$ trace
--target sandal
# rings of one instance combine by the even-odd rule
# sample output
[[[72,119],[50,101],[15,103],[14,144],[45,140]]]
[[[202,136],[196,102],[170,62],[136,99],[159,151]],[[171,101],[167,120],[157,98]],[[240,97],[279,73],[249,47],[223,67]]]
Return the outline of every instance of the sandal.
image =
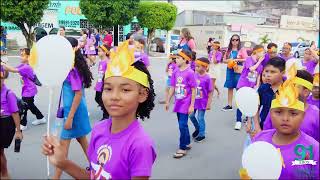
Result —
[[[186,146],[186,150],[191,150],[192,148],[191,144],[190,144]]]
[[[185,152],[179,152],[179,149],[173,156],[174,158],[179,159],[187,155],[187,153]]]

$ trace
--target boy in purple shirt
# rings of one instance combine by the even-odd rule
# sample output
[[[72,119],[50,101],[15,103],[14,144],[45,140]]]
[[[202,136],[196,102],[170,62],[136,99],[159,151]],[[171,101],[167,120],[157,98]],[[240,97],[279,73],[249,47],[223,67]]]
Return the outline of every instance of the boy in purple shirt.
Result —
[[[170,101],[173,95],[175,94],[175,103],[173,111],[177,113],[178,120],[180,133],[180,141],[179,148],[174,155],[174,158],[181,158],[187,154],[187,150],[191,148],[190,143],[190,135],[188,125],[188,115],[194,111],[196,81],[194,72],[188,64],[191,60],[192,55],[190,51],[186,50],[181,50],[176,57],[176,61],[178,68],[173,74],[171,78],[171,85],[168,96],[167,95],[165,109],[168,110]]]
[[[264,141],[273,145],[278,148],[281,154],[283,162],[281,174],[279,179],[319,179],[319,143],[314,139],[303,132],[300,128],[306,114],[304,111],[305,110],[304,103],[299,100],[297,89],[292,81],[287,80],[279,89],[275,99],[272,102],[270,114],[275,129],[273,129],[262,131],[253,139],[254,142],[259,141]]]
[[[304,58],[302,62],[302,64],[305,69],[306,70],[311,74],[313,75],[314,73],[315,68],[318,62],[318,60],[314,59],[312,55],[312,53],[310,49],[311,48],[306,48],[304,52]]]
[[[1,80],[1,91],[0,122],[0,147],[1,169],[1,179],[9,179],[9,174],[7,166],[7,160],[5,154],[4,149],[9,147],[10,146],[13,139],[13,138],[22,140],[23,137],[20,128],[20,120],[19,111],[17,103],[17,99],[14,93],[14,92],[7,88],[5,84],[4,85],[4,81],[8,76],[8,71],[5,71],[1,65],[1,72],[0,76]]]
[[[21,64],[15,68],[3,63],[2,64],[6,70],[10,72],[17,73],[19,73],[22,79],[22,100],[27,103],[27,109],[25,109],[22,117],[21,124],[21,130],[26,130],[27,128],[27,111],[29,110],[35,115],[37,119],[32,122],[33,125],[37,125],[46,123],[47,120],[46,120],[41,112],[34,103],[34,98],[37,93],[37,88],[35,82],[34,83],[35,76],[34,72],[32,68],[28,63],[30,54],[30,50],[29,48],[25,48],[21,50]]]
[[[205,119],[205,114],[206,110],[210,110],[212,101],[213,91],[213,87],[212,82],[210,77],[206,72],[209,66],[210,62],[207,58],[200,58],[195,61],[196,65],[196,76],[195,74],[197,85],[196,90],[194,112],[189,116],[191,120],[195,127],[195,131],[192,135],[196,142],[200,142],[204,140],[205,138],[205,126],[206,128]],[[197,119],[195,115],[197,111],[198,112],[197,117]]]
[[[312,94],[308,96],[307,103],[313,105],[317,106],[320,110],[320,93],[319,89],[320,91],[319,82],[319,73],[318,73],[314,75],[313,86],[312,90]]]
[[[264,51],[263,46],[260,45],[256,45],[253,50],[253,52],[251,56],[247,57],[244,63],[244,67],[240,76],[239,80],[237,84],[237,89],[239,89],[243,87],[249,87],[253,88],[260,85],[259,84],[260,76],[263,70],[262,62],[264,59]],[[240,130],[241,128],[242,115],[241,111],[237,108],[236,117],[236,123],[234,129],[236,130]]]
[[[312,86],[313,78],[310,73],[309,73],[305,70],[298,70],[297,73],[296,77],[294,78],[294,82],[299,91],[298,92],[300,96],[301,100],[304,104],[305,110],[304,120],[302,122],[300,126],[301,131],[312,137],[316,140],[319,141],[319,109],[315,106],[307,103],[306,100],[310,93],[312,89]],[[275,128],[274,127],[272,123],[271,117],[271,113],[269,113],[265,120],[263,130]]]
[[[153,87],[153,81],[147,69],[140,61],[134,62],[134,56],[133,51],[130,52],[128,45],[128,40],[116,49],[120,51],[111,52],[110,59],[104,81],[103,102],[111,118],[107,120],[98,122],[94,127],[92,131],[91,138],[87,153],[90,164],[90,168],[86,169],[80,167],[60,154],[65,153],[65,149],[60,146],[56,138],[51,136],[46,138],[42,148],[42,152],[49,157],[51,163],[60,168],[76,179],[149,179],[152,174],[152,167],[156,159],[156,153],[153,141],[136,118],[144,119],[150,117],[150,113],[154,106],[154,101],[155,95]]]

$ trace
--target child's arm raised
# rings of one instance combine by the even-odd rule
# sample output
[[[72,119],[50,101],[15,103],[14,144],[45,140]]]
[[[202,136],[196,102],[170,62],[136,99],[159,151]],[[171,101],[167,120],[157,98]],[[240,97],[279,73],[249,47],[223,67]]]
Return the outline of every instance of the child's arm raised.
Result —
[[[256,70],[262,62],[264,59],[264,57],[260,57],[258,60],[258,62],[254,65],[249,68],[250,71],[252,72]]]
[[[18,69],[11,66],[3,62],[1,62],[1,64],[4,68],[6,70],[10,72],[17,73],[20,71]]]
[[[75,95],[73,100],[71,108],[64,126],[65,129],[71,129],[72,127],[72,126],[74,115],[80,103],[82,95],[82,90],[77,90],[79,91],[75,91]]]

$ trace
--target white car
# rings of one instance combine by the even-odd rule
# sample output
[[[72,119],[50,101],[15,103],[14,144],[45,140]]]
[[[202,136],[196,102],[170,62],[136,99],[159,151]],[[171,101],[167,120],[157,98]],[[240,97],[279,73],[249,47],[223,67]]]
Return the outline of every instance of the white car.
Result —
[[[295,58],[299,58],[304,56],[304,53],[305,49],[310,47],[310,45],[305,42],[292,42],[294,43],[290,43],[292,44],[292,48],[291,52],[294,56]]]

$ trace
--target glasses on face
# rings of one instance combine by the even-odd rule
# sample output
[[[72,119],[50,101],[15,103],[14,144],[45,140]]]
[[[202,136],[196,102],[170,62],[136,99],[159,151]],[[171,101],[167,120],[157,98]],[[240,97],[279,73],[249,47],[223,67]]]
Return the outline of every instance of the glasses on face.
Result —
[[[233,43],[235,41],[239,41],[239,39],[232,39]]]

